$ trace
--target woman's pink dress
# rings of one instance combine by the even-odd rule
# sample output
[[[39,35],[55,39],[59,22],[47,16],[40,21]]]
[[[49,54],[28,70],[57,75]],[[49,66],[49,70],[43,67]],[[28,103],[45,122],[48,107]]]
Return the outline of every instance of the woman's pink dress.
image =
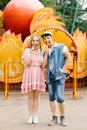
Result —
[[[24,71],[22,83],[21,88],[21,92],[24,94],[30,91],[35,90],[43,91],[44,93],[46,85],[45,82],[44,75],[43,71],[41,67],[41,64],[43,60],[43,57],[41,56],[39,51],[37,52],[32,52],[32,59],[30,65],[26,66],[27,65],[23,65],[25,66]],[[25,57],[26,59],[28,52],[29,54],[29,50],[28,50],[26,51],[25,51],[24,55],[22,57],[22,63],[24,63]]]

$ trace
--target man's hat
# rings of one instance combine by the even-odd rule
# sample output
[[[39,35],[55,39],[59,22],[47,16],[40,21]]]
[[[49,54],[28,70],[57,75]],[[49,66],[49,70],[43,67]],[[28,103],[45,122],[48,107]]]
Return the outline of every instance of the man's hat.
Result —
[[[52,33],[50,32],[45,32],[40,36],[43,38],[47,36],[52,36]]]

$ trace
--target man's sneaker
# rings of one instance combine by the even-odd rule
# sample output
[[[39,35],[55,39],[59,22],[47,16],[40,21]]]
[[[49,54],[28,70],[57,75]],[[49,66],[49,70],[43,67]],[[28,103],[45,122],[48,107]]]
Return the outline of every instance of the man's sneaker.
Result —
[[[33,117],[33,122],[34,124],[38,124],[38,116],[35,114]]]
[[[29,114],[29,117],[27,121],[28,124],[32,124],[33,118],[32,114]]]
[[[53,116],[52,119],[48,124],[49,126],[53,126],[57,124],[58,123],[58,119],[57,121],[58,117],[57,116]]]
[[[67,126],[68,125],[66,121],[64,116],[60,116],[60,122],[62,123],[59,123],[63,126]]]

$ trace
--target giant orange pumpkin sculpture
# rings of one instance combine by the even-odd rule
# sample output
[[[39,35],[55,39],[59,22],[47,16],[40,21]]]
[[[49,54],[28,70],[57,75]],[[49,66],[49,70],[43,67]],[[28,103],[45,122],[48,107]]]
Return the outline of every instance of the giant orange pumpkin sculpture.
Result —
[[[31,21],[33,16],[35,12],[41,8],[43,8],[43,6],[40,2],[39,0],[11,0],[6,6],[4,10],[4,14],[3,14],[5,26],[6,31],[7,30],[9,29],[16,34],[20,34],[21,33],[22,35],[23,40],[25,37],[29,35],[30,31],[29,30]]]

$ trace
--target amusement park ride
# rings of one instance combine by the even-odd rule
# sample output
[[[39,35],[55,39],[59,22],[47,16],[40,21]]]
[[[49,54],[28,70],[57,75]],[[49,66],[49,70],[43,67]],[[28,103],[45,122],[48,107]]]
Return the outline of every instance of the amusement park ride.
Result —
[[[36,1],[32,0],[34,1],[29,0],[25,2],[24,0],[18,0],[20,1],[15,0],[11,0],[7,5],[4,10],[4,11],[0,13],[0,17],[4,19],[4,26],[3,26],[5,30],[3,34],[0,38],[0,81],[1,83],[5,83],[4,88],[4,94],[6,99],[8,96],[9,88],[9,84],[16,84],[21,83],[23,74],[23,66],[21,63],[21,57],[23,52],[24,42],[29,35],[31,36],[34,33],[41,35],[43,32],[47,31],[51,31],[56,42],[66,44],[66,45],[70,51],[73,59],[73,61],[70,65],[67,70],[67,79],[71,77],[74,81],[70,83],[73,88],[73,97],[76,98],[78,97],[77,90],[77,79],[83,78],[87,76],[87,69],[86,64],[82,63],[87,61],[87,40],[86,33],[82,33],[78,28],[74,33],[72,28],[73,35],[72,35],[67,31],[65,29],[65,24],[59,20],[63,19],[59,16],[55,16],[53,9],[48,7],[44,7],[38,0]],[[42,51],[43,49],[44,44],[42,41]],[[21,5],[21,6],[18,5],[22,4]],[[28,44],[27,41],[26,44]],[[32,3],[32,8],[31,6]],[[73,25],[74,27],[74,22]]]

